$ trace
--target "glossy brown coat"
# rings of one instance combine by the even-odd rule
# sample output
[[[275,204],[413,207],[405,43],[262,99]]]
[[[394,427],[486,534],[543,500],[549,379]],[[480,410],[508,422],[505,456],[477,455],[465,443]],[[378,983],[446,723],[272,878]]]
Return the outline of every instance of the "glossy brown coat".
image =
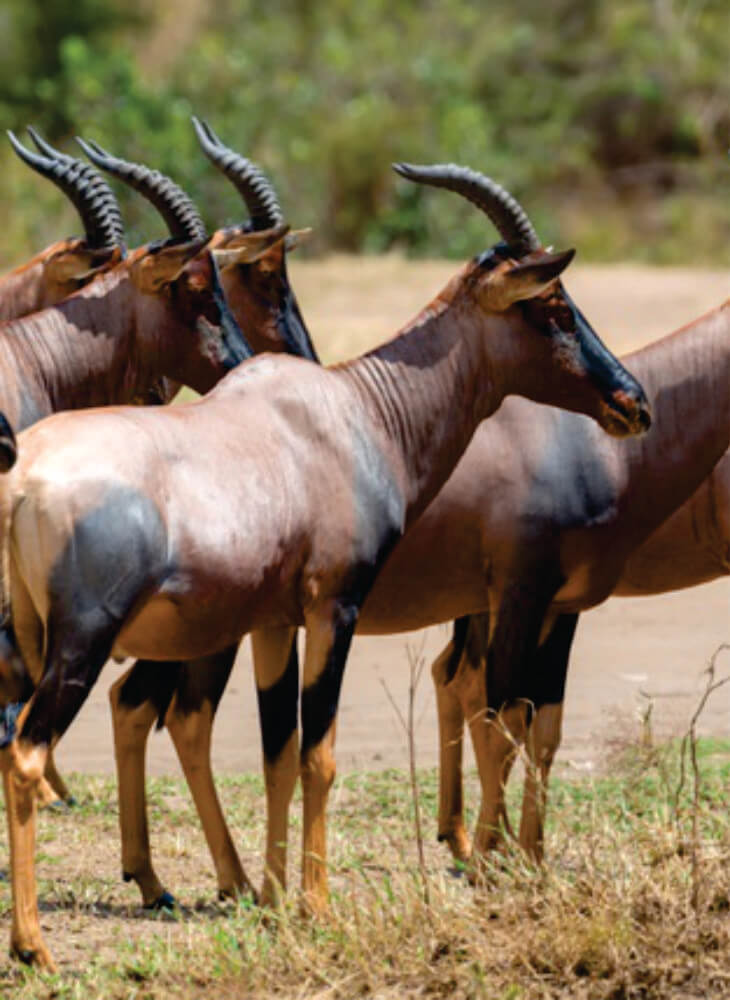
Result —
[[[730,571],[730,455],[726,450],[730,428],[730,305],[726,305],[624,360],[656,401],[654,426],[645,437],[625,441],[608,438],[589,420],[514,398],[506,399],[496,415],[480,426],[445,486],[394,549],[375,582],[358,618],[357,633],[382,634],[415,629],[470,614],[491,612],[482,623],[474,622],[463,643],[450,642],[433,666],[441,726],[441,798],[438,832],[461,861],[472,851],[464,825],[460,769],[464,719],[469,721],[482,780],[483,802],[476,848],[481,851],[494,844],[502,809],[501,787],[508,744],[486,726],[486,661],[491,658],[493,711],[505,701],[526,697],[538,703],[531,746],[546,776],[559,741],[561,678],[545,679],[539,691],[525,674],[541,636],[549,634],[557,615],[572,615],[603,600],[610,594],[653,593],[703,582]],[[212,672],[200,719],[184,702],[172,705],[166,717],[177,746],[183,746],[188,770],[209,774],[210,725],[232,661]],[[243,888],[240,863],[220,812],[204,818],[209,843],[222,845],[214,856],[221,892]],[[146,836],[122,845],[126,869],[139,872],[145,900],[153,901],[163,890],[151,867]],[[520,839],[531,854],[540,854],[543,807],[535,808],[536,791],[528,787]],[[254,639],[254,656],[269,661],[268,669],[278,676],[289,653],[285,636],[265,644]],[[142,814],[140,776],[121,795]],[[155,721],[155,708],[146,706],[145,734]]]
[[[363,602],[388,551],[444,484],[477,427],[512,392],[590,412],[615,434],[637,433],[649,424],[644,398],[636,382],[615,362],[566,299],[555,277],[571,257],[540,252],[517,261],[504,249],[470,264],[398,338],[357,361],[328,371],[303,361],[265,356],[242,365],[203,400],[170,410],[109,409],[57,415],[25,433],[6,497],[13,615],[23,655],[38,685],[21,719],[19,738],[3,753],[13,860],[14,912],[12,948],[47,965],[52,961],[39,935],[32,875],[32,786],[42,772],[45,754],[77,712],[109,652],[162,659],[200,657],[238,640],[247,629],[282,630],[304,623],[307,633],[303,696],[304,897],[317,909],[326,897],[324,808],[334,771],[332,749],[337,696],[349,644]],[[279,800],[273,826],[285,817],[297,769],[296,732],[276,761],[267,762],[267,783]],[[268,875],[278,878],[283,847],[269,833]],[[37,640],[51,628],[54,640],[43,651]],[[257,681],[263,689],[277,681],[263,670]],[[115,583],[106,583],[109,565],[117,568]],[[62,471],[74,468],[74,482]]]

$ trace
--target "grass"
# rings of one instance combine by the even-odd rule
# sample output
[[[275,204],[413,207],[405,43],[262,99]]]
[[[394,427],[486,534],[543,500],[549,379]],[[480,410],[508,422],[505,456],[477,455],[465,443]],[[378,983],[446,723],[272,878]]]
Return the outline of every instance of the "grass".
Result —
[[[155,859],[163,879],[182,904],[176,917],[148,915],[140,909],[135,887],[120,883],[115,790],[112,780],[76,775],[71,781],[81,804],[70,813],[42,813],[38,848],[43,930],[62,970],[52,977],[9,964],[0,971],[0,996],[29,1000],[57,998],[248,997],[482,997],[496,1000],[665,998],[726,997],[730,991],[730,824],[726,807],[730,775],[730,742],[698,742],[699,791],[695,801],[692,769],[681,779],[679,743],[656,747],[627,744],[609,751],[605,774],[588,779],[559,776],[553,782],[547,839],[548,866],[536,872],[509,846],[488,872],[488,885],[477,888],[452,873],[444,847],[434,842],[437,783],[435,771],[418,771],[419,798],[425,831],[426,897],[414,834],[414,802],[406,771],[351,774],[336,780],[331,799],[330,843],[332,911],[326,923],[300,918],[295,891],[281,912],[263,914],[246,899],[236,904],[217,904],[211,866],[186,790],[176,779],[150,781],[150,817]],[[258,853],[263,837],[261,780],[247,776],[220,780],[221,797],[246,868],[258,880],[261,875]],[[7,881],[0,884],[0,912],[8,921],[10,897]],[[472,773],[467,777],[467,802],[477,805],[477,780]],[[300,810],[294,805],[292,835],[296,845]],[[519,788],[510,789],[510,804],[515,810]],[[294,850],[290,871],[299,864]]]

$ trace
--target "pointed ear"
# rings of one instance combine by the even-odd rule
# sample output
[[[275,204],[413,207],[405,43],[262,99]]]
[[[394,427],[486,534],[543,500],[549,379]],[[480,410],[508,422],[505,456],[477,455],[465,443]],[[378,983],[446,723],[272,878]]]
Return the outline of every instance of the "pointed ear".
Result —
[[[211,238],[210,249],[214,251],[222,250],[247,249],[254,255],[258,250],[262,253],[284,237],[289,231],[290,226],[284,222],[274,227],[264,230],[248,230],[244,225],[217,230]]]
[[[284,246],[287,251],[293,250],[308,240],[311,237],[312,231],[311,227],[299,230],[293,230],[287,233],[284,239]]]
[[[283,226],[264,231],[247,233],[239,233],[229,239],[223,248],[214,248],[213,253],[220,270],[224,270],[238,264],[252,263],[260,259],[274,246],[288,235],[288,226]]]
[[[515,302],[532,298],[542,292],[560,275],[573,259],[576,250],[572,249],[562,252],[540,251],[512,264],[507,269],[497,268],[487,276],[485,292],[490,307],[500,310],[505,310]]]
[[[46,269],[49,279],[60,283],[83,282],[106,269],[110,263],[115,262],[119,257],[118,248],[93,249],[88,247],[83,240],[72,241],[66,246],[52,253],[46,263]]]
[[[150,294],[157,293],[165,286],[175,281],[180,275],[188,262],[205,250],[209,242],[206,238],[183,243],[169,243],[149,246],[131,265],[131,274],[134,282],[141,291]]]

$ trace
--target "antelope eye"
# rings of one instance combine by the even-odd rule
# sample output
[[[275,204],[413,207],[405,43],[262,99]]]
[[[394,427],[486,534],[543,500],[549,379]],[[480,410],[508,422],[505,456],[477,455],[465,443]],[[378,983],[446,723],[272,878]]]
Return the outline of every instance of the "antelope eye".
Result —
[[[567,306],[560,306],[552,309],[550,317],[551,325],[563,332],[574,332],[576,327],[575,317],[573,311]]]

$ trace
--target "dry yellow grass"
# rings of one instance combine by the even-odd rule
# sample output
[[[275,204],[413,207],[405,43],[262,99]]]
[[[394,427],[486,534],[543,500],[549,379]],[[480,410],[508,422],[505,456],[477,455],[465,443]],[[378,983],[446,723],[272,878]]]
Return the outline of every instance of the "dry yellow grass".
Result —
[[[400,326],[412,318],[457,272],[459,261],[429,260],[409,260],[397,255],[362,257],[335,255],[319,260],[306,260],[292,255],[290,265],[291,282],[316,345],[326,363],[351,358],[392,336]],[[730,294],[727,272],[629,265],[581,266],[578,262],[566,272],[565,283],[575,301],[608,345],[617,352],[629,351],[662,336],[720,303]]]
[[[0,996],[22,1000],[101,997],[117,998],[288,997],[351,998],[472,997],[507,1000],[604,1000],[727,997],[730,990],[730,824],[727,813],[730,744],[705,743],[699,749],[701,784],[694,808],[691,769],[679,794],[678,745],[650,749],[638,743],[614,750],[609,774],[592,780],[555,782],[547,844],[550,863],[542,872],[527,867],[519,853],[508,847],[477,888],[450,872],[444,848],[434,842],[436,789],[434,772],[419,772],[419,795],[426,831],[424,868],[419,866],[414,834],[413,799],[406,774],[397,770],[339,778],[333,793],[331,850],[332,908],[329,919],[316,923],[300,918],[294,891],[281,913],[263,914],[245,900],[236,906],[217,904],[210,866],[189,799],[178,781],[158,780],[152,786],[152,827],[160,869],[183,906],[175,918],[142,913],[134,890],[118,878],[114,786],[110,780],[74,777],[82,804],[70,814],[46,813],[41,820],[39,863],[43,929],[60,963],[60,975],[49,977],[11,965],[0,971]],[[245,862],[257,877],[258,846],[262,841],[261,782],[239,777],[222,782],[222,797]],[[0,910],[8,917],[9,889],[0,885]],[[475,777],[469,776],[469,801],[476,802]]]

